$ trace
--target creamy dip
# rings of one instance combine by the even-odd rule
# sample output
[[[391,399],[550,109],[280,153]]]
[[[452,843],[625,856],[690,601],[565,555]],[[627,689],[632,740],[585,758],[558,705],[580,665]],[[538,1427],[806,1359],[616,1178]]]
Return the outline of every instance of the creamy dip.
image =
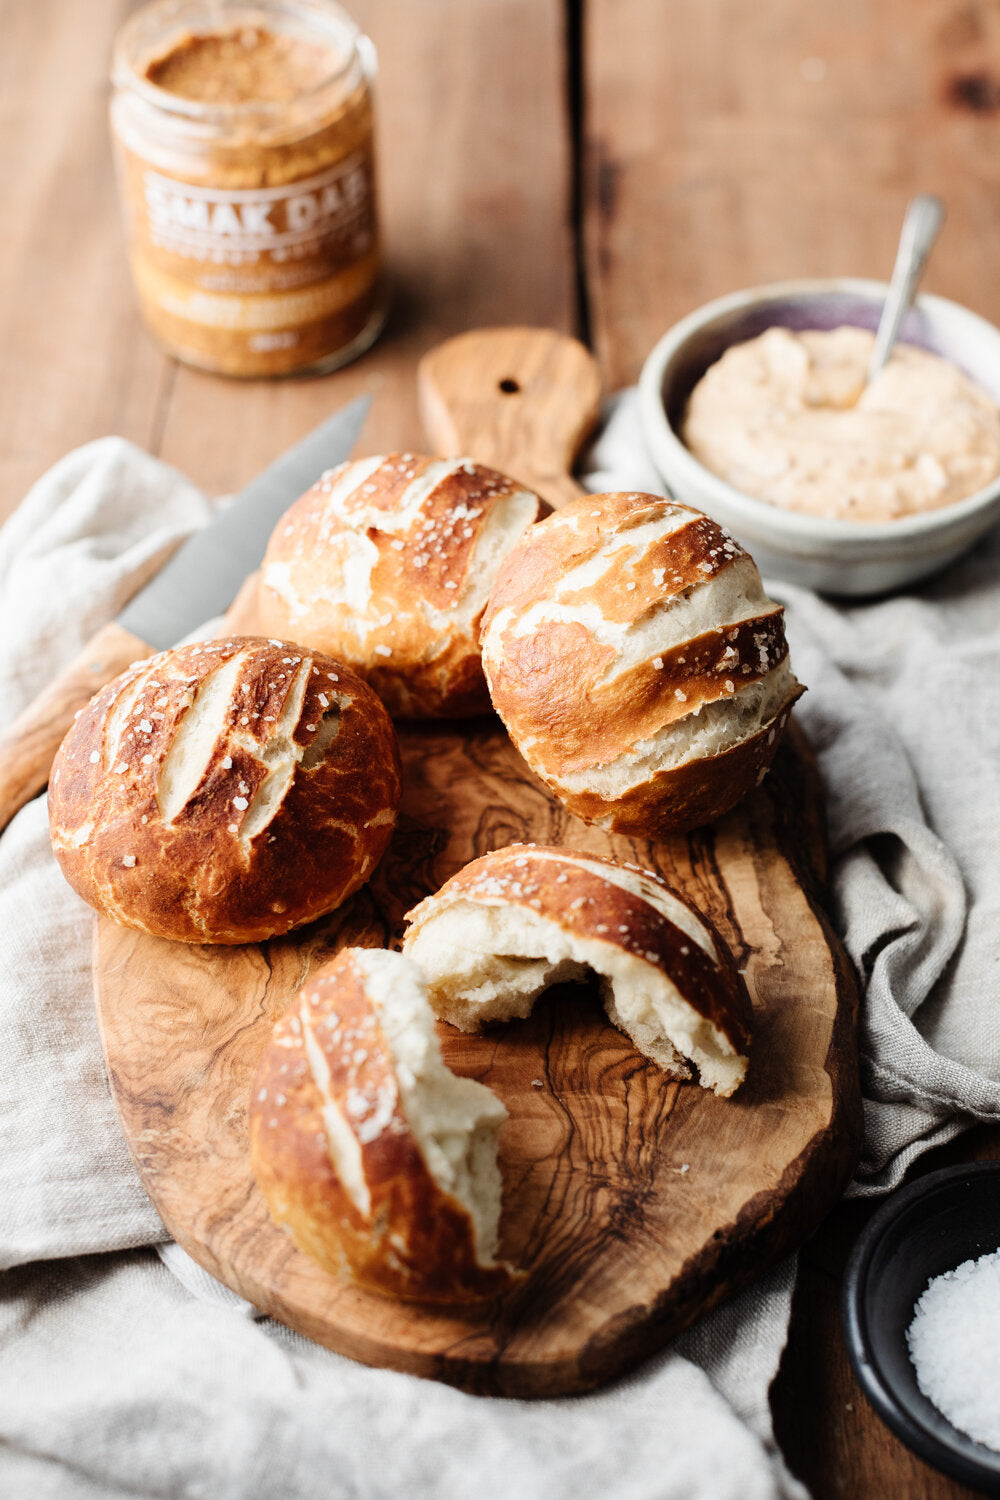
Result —
[[[852,327],[797,333],[776,326],[753,340],[731,347],[705,374],[690,396],[681,434],[686,445],[704,466],[749,495],[787,509],[820,516],[863,521],[885,521],[947,505],[978,491],[1000,474],[1000,408],[951,363],[911,345],[898,344],[883,371],[866,387],[865,374],[875,339],[870,331]]]

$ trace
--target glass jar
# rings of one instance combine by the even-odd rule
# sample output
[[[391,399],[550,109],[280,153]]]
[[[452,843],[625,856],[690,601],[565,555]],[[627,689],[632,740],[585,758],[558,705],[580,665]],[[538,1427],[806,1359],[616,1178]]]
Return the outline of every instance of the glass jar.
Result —
[[[354,358],[375,340],[384,321],[385,304],[376,209],[372,90],[375,51],[334,0],[155,0],[132,16],[116,37],[112,69],[111,122],[132,272],[145,321],[169,353],[205,369],[238,377],[329,371]]]

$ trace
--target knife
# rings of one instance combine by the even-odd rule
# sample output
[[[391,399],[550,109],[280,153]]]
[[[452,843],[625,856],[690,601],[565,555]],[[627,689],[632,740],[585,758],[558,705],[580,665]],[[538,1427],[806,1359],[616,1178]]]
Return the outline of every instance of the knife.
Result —
[[[231,605],[260,562],[273,529],[288,506],[316,481],[322,472],[349,457],[372,401],[366,394],[334,414],[274,462],[180,546],[116,617],[96,634],[0,738],[0,833],[17,811],[45,786],[54,755],[77,713],[99,689],[135,661],[167,648]]]

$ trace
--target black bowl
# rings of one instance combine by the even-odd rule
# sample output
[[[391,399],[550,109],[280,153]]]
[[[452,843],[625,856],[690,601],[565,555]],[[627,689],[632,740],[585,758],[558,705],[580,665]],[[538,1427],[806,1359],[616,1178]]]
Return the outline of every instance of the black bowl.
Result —
[[[1000,1160],[947,1168],[928,1175],[895,1192],[872,1217],[856,1243],[844,1275],[843,1312],[847,1349],[860,1385],[878,1414],[899,1438],[922,1459],[943,1472],[986,1494],[1000,1495],[1000,1455],[955,1428],[920,1391],[908,1351],[906,1331],[913,1319],[915,1303],[933,1277],[1000,1248]]]

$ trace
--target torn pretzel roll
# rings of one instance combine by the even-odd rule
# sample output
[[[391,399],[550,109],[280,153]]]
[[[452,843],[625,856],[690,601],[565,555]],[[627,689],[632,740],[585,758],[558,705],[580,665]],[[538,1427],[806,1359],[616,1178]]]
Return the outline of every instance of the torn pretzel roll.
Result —
[[[732,1095],[745,1076],[751,1029],[751,1001],[732,954],[710,922],[654,874],[604,858],[540,846],[515,844],[472,861],[411,912],[403,950],[425,973],[431,1006],[439,1017],[469,1032],[489,1022],[527,1016],[541,993],[551,985],[597,975],[609,1019],[672,1079],[688,1079],[696,1068],[700,1084],[723,1096]]]
[[[507,1110],[487,1087],[452,1074],[443,1062],[423,979],[415,965],[397,952],[348,948],[308,979],[287,1013],[278,1022],[263,1057],[253,1089],[250,1114],[251,1157],[254,1173],[274,1219],[289,1231],[297,1246],[330,1272],[386,1295],[426,1302],[469,1302],[491,1298],[511,1285],[518,1273],[496,1259],[501,1196],[496,1140]]]

